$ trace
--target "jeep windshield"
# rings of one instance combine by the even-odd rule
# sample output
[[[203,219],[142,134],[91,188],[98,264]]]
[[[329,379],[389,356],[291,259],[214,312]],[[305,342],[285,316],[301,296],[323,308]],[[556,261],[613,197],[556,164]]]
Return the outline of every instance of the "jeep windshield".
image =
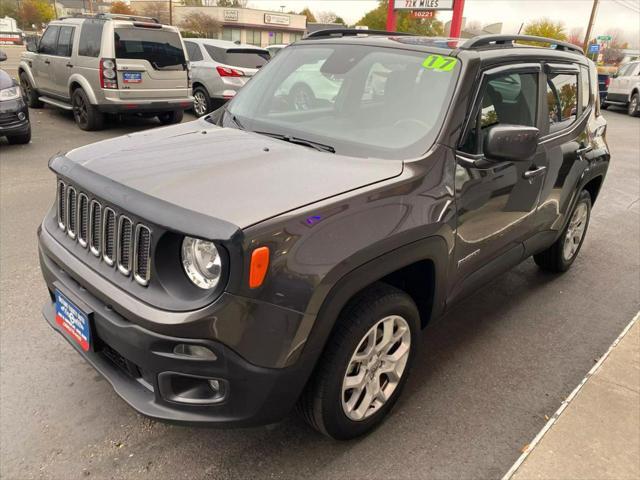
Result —
[[[114,35],[116,59],[147,60],[155,70],[186,70],[187,66],[180,36],[177,32],[153,29],[133,28],[116,28]]]
[[[336,153],[353,156],[398,159],[416,158],[428,150],[436,138],[448,107],[460,68],[458,59],[422,52],[357,45],[341,45],[316,44],[286,48],[243,88],[229,104],[221,118],[222,125],[249,130],[285,139],[293,138],[331,147]]]

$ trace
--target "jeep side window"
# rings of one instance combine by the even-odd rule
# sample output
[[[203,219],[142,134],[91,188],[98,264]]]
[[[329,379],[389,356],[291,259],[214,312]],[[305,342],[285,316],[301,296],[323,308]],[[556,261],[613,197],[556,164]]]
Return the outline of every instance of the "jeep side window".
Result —
[[[480,109],[474,126],[469,132],[461,150],[468,153],[477,154],[482,153],[482,142],[488,128],[497,124],[509,124],[527,126],[536,126],[537,109],[538,73],[512,73],[492,76],[482,86]]]
[[[64,57],[70,57],[72,53],[73,40],[74,36],[74,27],[65,26],[60,28],[60,31],[57,44],[57,55]]]
[[[98,58],[100,53],[102,36],[104,24],[103,20],[86,19],[82,24],[80,35],[78,50],[78,55],[80,56],[93,57]]]
[[[564,129],[573,123],[577,119],[578,86],[577,74],[570,74],[562,73],[554,74],[552,73],[547,76],[547,99],[549,126],[549,132],[552,133]]]
[[[38,53],[49,55],[56,55],[57,51],[57,40],[59,29],[59,27],[54,25],[55,26],[49,26],[43,35],[40,41],[38,48]]]

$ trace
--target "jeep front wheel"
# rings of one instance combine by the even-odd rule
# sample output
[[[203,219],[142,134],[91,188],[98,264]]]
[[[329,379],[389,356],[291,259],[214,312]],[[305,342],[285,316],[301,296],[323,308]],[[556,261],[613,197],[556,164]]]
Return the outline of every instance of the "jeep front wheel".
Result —
[[[367,433],[381,422],[396,402],[405,383],[418,346],[420,325],[418,310],[412,299],[404,292],[385,284],[377,283],[353,299],[343,311],[316,370],[299,403],[298,408],[308,422],[320,432],[335,439],[349,439]]]

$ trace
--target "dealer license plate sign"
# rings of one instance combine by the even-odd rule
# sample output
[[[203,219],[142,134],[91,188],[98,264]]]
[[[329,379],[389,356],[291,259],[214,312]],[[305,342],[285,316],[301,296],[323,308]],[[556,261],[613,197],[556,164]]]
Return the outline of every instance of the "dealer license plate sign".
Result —
[[[65,333],[74,341],[79,344],[83,351],[88,351],[90,347],[90,325],[88,315],[81,310],[60,292],[56,289],[55,294],[56,322]]]
[[[124,83],[141,83],[142,81],[142,72],[123,72],[123,79]]]

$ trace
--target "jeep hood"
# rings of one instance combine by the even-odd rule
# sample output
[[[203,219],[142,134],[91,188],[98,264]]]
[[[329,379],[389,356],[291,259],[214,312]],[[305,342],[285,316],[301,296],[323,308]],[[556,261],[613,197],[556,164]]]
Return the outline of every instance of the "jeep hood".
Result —
[[[242,229],[271,217],[352,190],[400,175],[403,168],[403,161],[356,158],[321,152],[309,148],[238,129],[220,128],[202,119],[175,126],[148,130],[96,143],[67,152],[66,157],[90,171],[145,194],[195,212],[232,223]]]

